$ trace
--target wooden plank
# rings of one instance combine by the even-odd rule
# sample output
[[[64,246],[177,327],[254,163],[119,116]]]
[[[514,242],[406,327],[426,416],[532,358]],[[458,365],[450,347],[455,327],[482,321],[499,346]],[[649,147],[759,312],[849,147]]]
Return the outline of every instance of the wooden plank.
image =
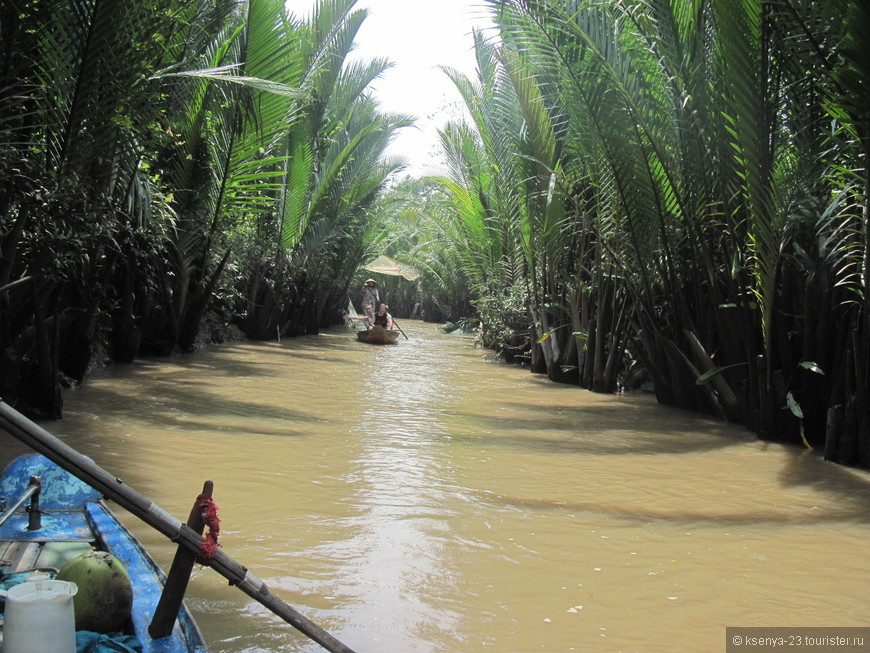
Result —
[[[42,546],[39,542],[11,542],[4,553],[3,560],[3,564],[8,565],[5,569],[6,573],[18,573],[36,567]]]

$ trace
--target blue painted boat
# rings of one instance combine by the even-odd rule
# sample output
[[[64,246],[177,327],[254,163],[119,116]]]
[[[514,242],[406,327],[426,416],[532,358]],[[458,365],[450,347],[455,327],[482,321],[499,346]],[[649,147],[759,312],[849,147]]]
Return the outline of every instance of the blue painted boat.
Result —
[[[0,511],[13,510],[15,501],[27,491],[31,476],[41,477],[39,505],[42,525],[36,530],[29,530],[29,514],[21,507],[0,528],[0,573],[12,574],[34,569],[59,569],[67,561],[91,549],[105,550],[121,561],[130,576],[134,593],[132,613],[126,634],[136,636],[141,644],[143,653],[206,653],[207,649],[198,627],[183,603],[170,635],[152,640],[147,630],[162,593],[165,576],[138,541],[110,510],[99,492],[38,453],[20,456],[8,466],[0,479]]]

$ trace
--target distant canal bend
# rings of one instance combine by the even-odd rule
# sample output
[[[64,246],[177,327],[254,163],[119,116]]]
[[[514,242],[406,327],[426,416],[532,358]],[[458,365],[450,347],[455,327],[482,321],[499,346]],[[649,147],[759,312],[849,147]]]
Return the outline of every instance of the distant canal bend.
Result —
[[[650,396],[598,396],[573,387],[554,385],[523,370],[490,362],[466,338],[441,335],[432,324],[400,321],[409,338],[390,348],[365,345],[344,329],[282,342],[226,344],[209,353],[121,366],[65,396],[65,420],[45,426],[179,518],[185,518],[205,479],[214,480],[224,551],[256,572],[274,592],[361,653],[521,653],[529,651],[725,651],[725,626],[863,626],[870,614],[868,543],[870,539],[870,474],[824,463],[817,455],[757,441],[741,429],[657,406]],[[321,650],[206,568],[196,568],[187,599],[215,653],[312,652]],[[165,569],[175,547],[132,518],[126,520]],[[4,434],[4,457],[16,450]]]

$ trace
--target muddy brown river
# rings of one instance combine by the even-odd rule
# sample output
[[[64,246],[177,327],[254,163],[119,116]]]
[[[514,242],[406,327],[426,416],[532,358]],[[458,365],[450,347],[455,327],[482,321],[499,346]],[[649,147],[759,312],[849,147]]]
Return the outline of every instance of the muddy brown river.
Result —
[[[213,480],[222,523],[220,542],[224,551],[263,578],[272,591],[360,653],[450,653],[558,651],[615,652],[725,651],[725,626],[865,626],[870,612],[868,543],[870,536],[870,474],[825,463],[816,453],[757,441],[743,429],[659,406],[650,396],[605,396],[551,383],[524,370],[494,362],[467,337],[443,335],[432,324],[400,321],[409,338],[390,348],[361,344],[344,328],[282,342],[225,344],[206,353],[118,366],[65,395],[65,419],[44,426],[183,521],[206,479]],[[196,567],[186,598],[214,653],[311,652],[322,650],[207,568]],[[129,515],[121,515],[166,570],[175,546]],[[24,449],[2,433],[3,458]]]

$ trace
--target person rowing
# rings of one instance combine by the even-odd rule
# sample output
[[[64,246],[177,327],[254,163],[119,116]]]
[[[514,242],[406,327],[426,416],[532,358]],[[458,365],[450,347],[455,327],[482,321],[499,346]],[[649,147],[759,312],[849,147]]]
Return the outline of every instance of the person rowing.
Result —
[[[375,318],[376,308],[380,301],[376,280],[370,278],[365,281],[362,290],[362,298],[361,302],[363,310],[366,316],[366,327],[369,328],[371,327]]]

